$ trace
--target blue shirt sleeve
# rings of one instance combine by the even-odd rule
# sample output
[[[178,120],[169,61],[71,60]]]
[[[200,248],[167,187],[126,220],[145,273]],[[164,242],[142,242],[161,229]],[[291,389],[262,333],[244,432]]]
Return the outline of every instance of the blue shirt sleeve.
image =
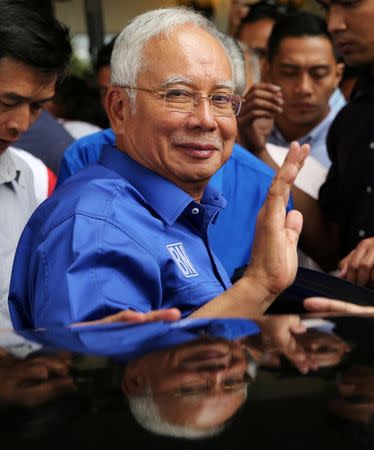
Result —
[[[13,273],[21,275],[20,280],[12,279],[9,305],[14,328],[65,326],[78,321],[96,320],[127,309],[143,312],[161,308],[162,296],[161,277],[159,263],[149,251],[122,230],[110,223],[99,219],[78,214],[69,218],[49,232],[43,241],[34,249],[26,248],[28,239],[24,237],[25,248],[20,247],[17,251]],[[25,263],[24,251],[29,253],[28,275],[22,274]],[[62,247],[58,244],[63,238],[66,244]],[[22,284],[22,276],[28,281]]]

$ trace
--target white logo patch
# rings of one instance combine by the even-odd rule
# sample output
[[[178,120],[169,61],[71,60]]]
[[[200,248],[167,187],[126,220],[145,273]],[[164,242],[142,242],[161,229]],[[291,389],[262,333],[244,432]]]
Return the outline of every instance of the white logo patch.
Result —
[[[188,278],[199,275],[193,265],[184,248],[183,244],[180,242],[178,243],[170,244],[166,246],[171,256],[184,276]]]

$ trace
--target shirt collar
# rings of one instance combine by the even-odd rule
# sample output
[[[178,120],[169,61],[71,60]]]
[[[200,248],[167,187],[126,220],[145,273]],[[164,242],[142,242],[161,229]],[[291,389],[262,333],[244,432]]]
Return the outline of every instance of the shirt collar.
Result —
[[[164,221],[170,225],[174,223],[187,207],[195,200],[184,191],[170,181],[162,177],[134,160],[125,153],[113,146],[106,144],[103,147],[99,163],[104,166],[116,172],[131,183],[144,198],[147,203],[151,206]],[[201,205],[207,204],[219,208],[223,208],[226,204],[225,199],[214,188],[207,186],[203,194]]]
[[[330,110],[327,116],[318,124],[306,135],[299,140],[301,144],[310,142],[311,143],[315,142],[316,140],[320,138],[321,134],[324,134],[337,114],[338,111],[334,110],[331,107]]]
[[[10,183],[14,181],[20,184],[20,177],[21,169],[16,165],[16,161],[12,158],[11,153],[11,148],[7,148],[0,156],[0,184]]]
[[[331,108],[328,115],[318,124],[310,131],[305,135],[296,140],[302,145],[306,143],[311,144],[317,140],[321,134],[325,132],[326,128],[328,128],[330,124],[336,116],[337,112]],[[276,141],[278,145],[285,147],[289,147],[290,143],[286,141],[280,131],[274,126],[271,133],[272,138]]]

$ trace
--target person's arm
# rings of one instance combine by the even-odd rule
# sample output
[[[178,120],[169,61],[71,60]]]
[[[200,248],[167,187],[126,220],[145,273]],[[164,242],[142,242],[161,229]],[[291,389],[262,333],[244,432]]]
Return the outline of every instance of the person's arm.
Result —
[[[248,317],[261,314],[267,309],[278,295],[294,281],[297,268],[297,244],[302,225],[302,215],[297,211],[293,210],[286,214],[286,208],[288,201],[291,187],[309,152],[309,145],[301,146],[297,143],[292,143],[285,162],[279,170],[268,193],[267,199],[262,207],[257,220],[256,233],[251,260],[242,277],[229,289],[194,312],[190,317]]]

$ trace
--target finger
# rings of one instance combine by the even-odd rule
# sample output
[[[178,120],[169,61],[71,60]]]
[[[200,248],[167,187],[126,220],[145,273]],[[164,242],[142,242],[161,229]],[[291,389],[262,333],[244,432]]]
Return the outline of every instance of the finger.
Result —
[[[144,313],[139,312],[130,310],[123,311],[96,321],[81,322],[73,324],[72,326],[79,326],[116,323],[118,322],[135,323],[143,323],[147,321],[160,320],[178,320],[180,317],[180,312],[175,308],[171,308],[169,309],[161,310]]]
[[[298,318],[299,322],[296,322],[290,325],[290,331],[294,334],[302,334],[306,333],[307,329],[306,325],[302,322],[300,317]]]
[[[295,181],[296,177],[301,169],[310,149],[308,144],[301,146],[296,142],[292,142],[290,148],[285,160],[277,173],[269,190],[269,194],[277,199],[283,198],[284,206],[286,207],[288,202],[292,183]]]
[[[43,364],[34,365],[21,367],[20,366],[20,370],[14,373],[14,378],[22,382],[31,381],[38,381],[40,382],[48,379],[48,370]]]
[[[330,312],[348,314],[356,314],[369,315],[374,314],[374,307],[361,306],[339,300],[320,297],[311,297],[304,300],[303,305],[306,310],[312,312],[326,313]]]
[[[245,113],[250,113],[254,109],[260,109],[268,111],[272,113],[281,113],[283,110],[283,101],[280,101],[280,99],[266,98],[257,97],[255,98],[249,98],[245,103],[240,115],[241,117]]]
[[[339,271],[339,275],[341,278],[345,278],[347,273],[348,266],[351,258],[354,251],[351,251],[348,255],[341,260],[338,265]]]
[[[130,310],[121,311],[120,312],[106,317],[102,319],[93,321],[79,322],[71,324],[70,327],[81,326],[91,325],[106,324],[117,322],[136,322],[138,323],[145,322],[146,318],[145,317],[145,313],[142,313]]]
[[[274,114],[264,109],[251,109],[246,113],[244,110],[238,117],[238,125],[246,125],[252,124],[255,120],[260,119],[272,119],[274,118]]]
[[[300,349],[294,352],[286,352],[285,355],[288,360],[298,369],[300,373],[305,375],[309,372],[310,366],[307,357],[306,353],[302,350]]]
[[[284,162],[280,168],[278,173],[279,177],[283,178],[286,183],[290,184],[294,182],[304,163],[310,151],[310,146],[307,144],[301,145],[295,141],[290,144],[290,147]]]
[[[71,365],[69,361],[63,360],[61,358],[52,356],[39,356],[34,358],[25,360],[30,367],[35,366],[41,366],[45,367],[48,372],[53,373],[59,375],[64,375],[68,374]]]
[[[366,256],[367,250],[366,246],[362,245],[358,245],[354,251],[352,252],[351,257],[349,263],[347,267],[345,279],[352,282],[358,283],[359,273],[361,269],[361,279],[365,280],[365,277],[367,282],[370,276],[367,272],[362,265],[362,263]]]
[[[168,321],[172,321],[179,320],[181,316],[181,312],[177,309],[175,308],[172,308],[168,309],[153,311],[146,313],[146,321],[161,321],[163,320]]]
[[[303,222],[303,217],[301,213],[299,211],[295,210],[291,210],[286,216],[286,222],[285,224],[287,236],[290,242],[297,244],[300,234],[302,230]]]
[[[282,91],[280,86],[272,83],[264,82],[257,82],[259,83],[254,83],[249,92],[247,95],[254,91],[267,91],[273,93],[277,95],[282,96]]]
[[[126,322],[131,323],[142,323],[146,321],[146,313],[139,312],[130,310],[126,310],[104,318],[97,322],[104,323]]]
[[[357,283],[363,286],[370,286],[371,282],[374,264],[374,253],[372,250],[368,250],[361,260],[359,264],[357,276]]]

